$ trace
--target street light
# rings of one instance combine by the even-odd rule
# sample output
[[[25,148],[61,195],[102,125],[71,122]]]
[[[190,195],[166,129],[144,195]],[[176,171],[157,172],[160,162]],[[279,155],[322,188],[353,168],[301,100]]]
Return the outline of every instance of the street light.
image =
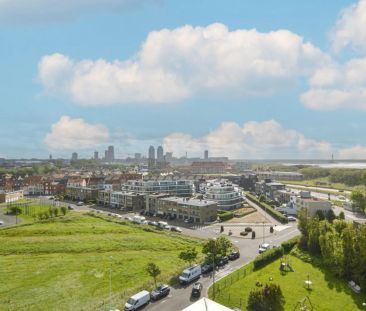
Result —
[[[110,275],[109,284],[109,310],[112,310],[111,305],[112,307],[112,263],[113,257],[111,256],[109,257],[110,263],[110,273],[109,277]]]
[[[213,257],[213,300],[215,300],[215,265],[216,249],[216,238],[213,238],[214,243],[214,247],[213,252],[214,250]]]

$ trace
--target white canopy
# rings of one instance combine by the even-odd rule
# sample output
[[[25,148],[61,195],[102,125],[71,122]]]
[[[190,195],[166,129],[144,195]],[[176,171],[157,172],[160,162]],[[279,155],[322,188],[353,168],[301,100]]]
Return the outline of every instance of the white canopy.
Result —
[[[232,309],[226,307],[211,300],[207,298],[201,298],[201,299],[182,310],[183,311],[232,311]]]

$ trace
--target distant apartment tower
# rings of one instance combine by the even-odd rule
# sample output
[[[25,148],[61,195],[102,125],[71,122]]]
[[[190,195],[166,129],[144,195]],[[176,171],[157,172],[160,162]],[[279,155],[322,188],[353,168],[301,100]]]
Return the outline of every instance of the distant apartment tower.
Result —
[[[78,160],[78,153],[77,152],[73,152],[72,155],[71,160],[76,161],[74,160]]]
[[[108,162],[113,162],[115,160],[114,151],[114,146],[109,146],[107,150],[105,152],[105,161]]]
[[[158,146],[157,151],[157,162],[162,163],[160,162],[164,162],[164,153],[163,148],[162,146]]]
[[[94,160],[99,160],[99,155],[98,151],[95,151],[94,154]]]
[[[208,150],[205,150],[204,153],[204,160],[208,160]]]
[[[141,153],[135,153],[135,157],[134,155],[135,160],[141,160]]]
[[[152,146],[150,146],[148,152],[148,166],[149,168],[153,168],[155,165],[155,148]]]
[[[173,153],[171,152],[166,152],[165,156],[165,160],[169,162],[170,161],[171,161],[173,157]]]

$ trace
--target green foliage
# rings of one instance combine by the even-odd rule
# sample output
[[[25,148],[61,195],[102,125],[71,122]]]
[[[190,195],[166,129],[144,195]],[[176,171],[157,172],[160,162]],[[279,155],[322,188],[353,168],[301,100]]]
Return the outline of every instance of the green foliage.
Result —
[[[160,269],[155,263],[151,262],[150,261],[147,265],[146,270],[148,273],[154,280],[155,288],[156,286],[156,278],[161,274],[161,270]]]
[[[247,308],[251,311],[268,311],[266,310],[280,311],[284,309],[285,300],[281,289],[279,285],[272,283],[265,285],[263,289],[252,290],[249,295],[248,304]]]
[[[63,216],[65,216],[67,212],[67,210],[66,206],[62,205],[60,209],[61,212]]]
[[[284,252],[284,250],[281,246],[279,247],[275,247],[264,252],[256,257],[254,261],[254,268],[257,269],[283,256]]]
[[[311,166],[309,167],[303,168],[298,171],[302,174],[303,174],[305,180],[306,179],[312,179],[326,177],[330,175],[330,170],[328,169],[315,166]]]
[[[282,242],[282,244],[281,245],[284,251],[284,253],[286,253],[290,252],[293,248],[293,247],[299,243],[300,238],[301,237],[297,236],[295,237],[294,237],[289,240]]]
[[[266,202],[266,198],[262,193],[259,197],[259,201],[262,202]]]
[[[249,193],[246,193],[246,197],[251,201],[253,202],[263,209],[273,217],[282,223],[287,223],[288,221],[287,217],[285,216],[281,213],[276,210],[271,206],[265,203],[259,201],[256,197]]]
[[[336,216],[333,210],[334,209],[329,209],[326,213],[325,218],[326,216],[327,221],[331,223],[336,219]]]
[[[325,218],[324,212],[321,210],[317,210],[315,214],[316,217],[320,220],[324,220]]]
[[[229,211],[221,213],[218,216],[220,221],[226,221],[232,219],[234,217],[234,213]]]
[[[223,236],[219,236],[218,238],[214,239],[209,239],[203,246],[202,251],[206,256],[209,261],[212,261],[213,257],[217,258],[222,256],[226,256],[228,253],[233,247],[233,246],[229,239]]]
[[[189,263],[189,265],[190,265],[197,259],[198,253],[195,247],[190,247],[180,253],[179,256],[180,259]]]
[[[341,211],[338,217],[339,217],[340,220],[345,220],[345,213],[342,211]]]
[[[366,207],[366,188],[364,187],[356,187],[351,193],[350,198],[353,203],[353,207],[355,210],[359,210],[364,212]]]
[[[343,183],[350,186],[353,186],[365,184],[365,170],[355,169],[350,169],[339,168],[335,169],[332,169],[329,178],[330,181],[336,183]]]

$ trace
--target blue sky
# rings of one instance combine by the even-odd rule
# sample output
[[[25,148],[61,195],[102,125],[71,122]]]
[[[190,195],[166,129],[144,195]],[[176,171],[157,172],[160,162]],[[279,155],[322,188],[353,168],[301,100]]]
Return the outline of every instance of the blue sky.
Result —
[[[61,4],[55,9],[55,2],[43,0],[37,2],[14,0],[0,3],[0,82],[1,102],[0,125],[0,157],[46,157],[51,153],[55,156],[69,157],[74,150],[85,156],[91,156],[93,150],[101,151],[110,143],[114,144],[119,156],[124,157],[135,152],[146,153],[149,145],[162,143],[167,151],[173,151],[176,156],[181,156],[187,151],[189,155],[200,155],[207,147],[213,155],[225,155],[236,158],[329,158],[333,152],[338,158],[366,158],[366,102],[366,78],[357,72],[358,79],[344,77],[355,72],[352,68],[361,68],[360,63],[344,65],[355,60],[363,63],[366,49],[362,44],[362,35],[358,30],[362,22],[366,28],[366,1],[243,1],[184,1],[152,0],[126,1],[75,0],[71,6]],[[220,35],[220,44],[215,45],[210,36],[203,45],[198,38],[187,53],[186,43],[204,33]],[[238,30],[256,29],[255,33],[245,33],[229,39],[230,34]],[[304,56],[308,52],[297,52],[308,43],[317,51]],[[278,42],[286,47],[287,41],[294,41],[294,47],[274,49]],[[286,58],[295,54],[299,60],[288,66]],[[238,58],[238,68],[229,63],[233,52]],[[242,47],[246,40],[258,40],[256,46]],[[263,36],[279,30],[288,31],[269,38]],[[271,60],[253,70],[251,64]],[[134,83],[130,88],[130,76],[135,74]],[[151,42],[146,48],[142,47],[145,41]],[[154,30],[158,35],[148,37]],[[159,55],[151,60],[155,52]]]

